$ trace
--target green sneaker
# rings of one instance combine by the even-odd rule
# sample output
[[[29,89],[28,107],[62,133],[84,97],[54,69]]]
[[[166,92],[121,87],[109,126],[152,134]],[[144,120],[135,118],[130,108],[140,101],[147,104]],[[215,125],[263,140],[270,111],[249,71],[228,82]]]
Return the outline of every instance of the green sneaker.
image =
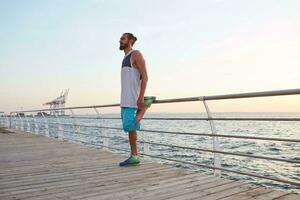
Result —
[[[151,105],[156,99],[156,97],[154,96],[145,96],[144,99],[144,105],[148,107],[148,109]]]
[[[139,156],[135,156],[131,155],[129,158],[124,161],[119,163],[120,166],[134,166],[139,165],[140,161],[138,157]]]

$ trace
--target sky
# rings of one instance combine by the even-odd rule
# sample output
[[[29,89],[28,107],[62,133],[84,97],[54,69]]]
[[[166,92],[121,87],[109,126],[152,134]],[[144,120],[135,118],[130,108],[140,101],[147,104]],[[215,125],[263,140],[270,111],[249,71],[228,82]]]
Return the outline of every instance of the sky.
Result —
[[[15,110],[47,108],[41,104],[56,98],[65,89],[70,88],[66,106],[80,106],[119,103],[120,93],[120,76],[121,64],[124,54],[119,48],[119,39],[123,32],[133,32],[138,39],[134,47],[142,52],[146,61],[149,80],[145,95],[153,95],[160,99],[227,94],[300,88],[300,0],[192,0],[187,1],[173,0],[106,0],[0,0],[0,111],[10,112]],[[282,97],[216,101],[208,102],[213,112],[300,112],[300,95]],[[153,106],[152,112],[200,112],[204,109],[202,102],[187,103]]]

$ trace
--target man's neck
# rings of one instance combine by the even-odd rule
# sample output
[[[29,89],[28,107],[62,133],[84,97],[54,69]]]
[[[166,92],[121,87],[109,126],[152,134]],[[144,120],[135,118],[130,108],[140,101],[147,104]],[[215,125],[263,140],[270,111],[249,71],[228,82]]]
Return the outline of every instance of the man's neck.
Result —
[[[124,50],[125,55],[130,51],[132,50],[132,47],[129,47],[125,49]]]

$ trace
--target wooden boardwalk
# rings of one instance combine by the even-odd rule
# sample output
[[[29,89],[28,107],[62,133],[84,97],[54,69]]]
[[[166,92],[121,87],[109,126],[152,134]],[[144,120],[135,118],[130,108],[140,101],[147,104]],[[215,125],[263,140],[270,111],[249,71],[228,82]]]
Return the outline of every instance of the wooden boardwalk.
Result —
[[[104,199],[114,200],[121,199],[135,199],[152,200],[167,199],[178,200],[199,199],[203,200],[224,199],[230,200],[257,199],[266,200],[270,199],[287,200],[300,200],[300,195],[292,194],[287,194],[280,191],[276,191],[231,180],[220,179],[210,176],[206,176],[189,171],[155,163],[145,162],[136,167],[119,167],[118,162],[126,157],[119,155],[88,147],[64,141],[59,141],[41,136],[31,134],[5,133],[2,128],[0,135],[0,200],[15,199],[45,200],[70,199],[89,199],[93,200]]]

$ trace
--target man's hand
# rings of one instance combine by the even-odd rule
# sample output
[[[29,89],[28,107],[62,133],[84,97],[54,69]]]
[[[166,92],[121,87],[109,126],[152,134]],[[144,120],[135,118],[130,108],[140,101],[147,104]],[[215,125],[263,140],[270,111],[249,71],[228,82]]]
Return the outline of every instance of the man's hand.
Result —
[[[144,97],[139,97],[137,101],[138,110],[141,110],[145,107],[144,102]]]

